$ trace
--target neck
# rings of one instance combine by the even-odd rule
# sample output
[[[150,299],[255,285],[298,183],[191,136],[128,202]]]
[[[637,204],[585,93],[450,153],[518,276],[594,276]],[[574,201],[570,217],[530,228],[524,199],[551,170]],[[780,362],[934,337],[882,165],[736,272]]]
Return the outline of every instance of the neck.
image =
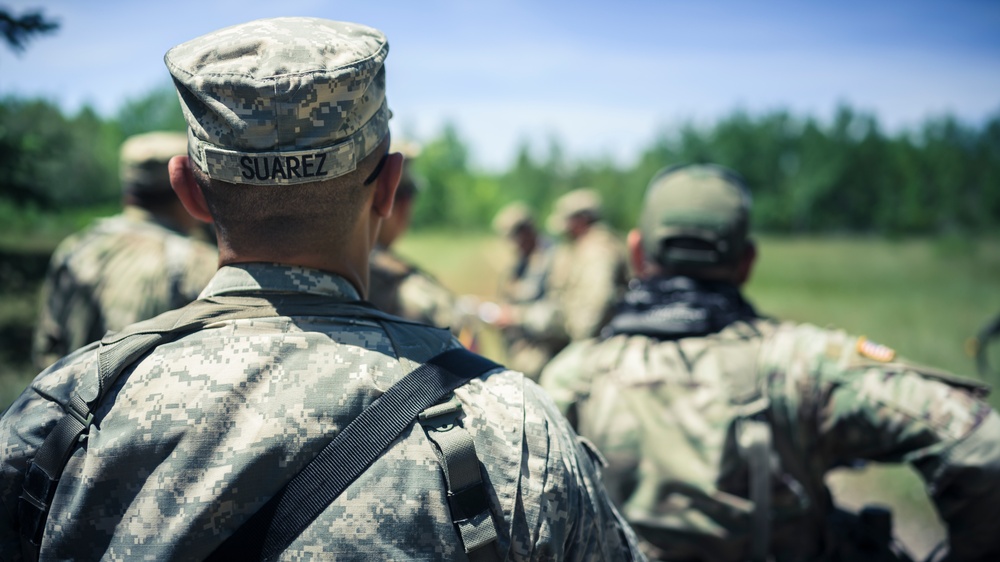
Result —
[[[339,275],[352,284],[362,298],[367,298],[369,282],[369,255],[374,247],[377,234],[377,226],[365,220],[359,220],[351,236],[345,240],[311,240],[293,249],[282,247],[245,248],[235,249],[224,236],[219,236],[219,266],[243,263],[271,263],[315,269]]]

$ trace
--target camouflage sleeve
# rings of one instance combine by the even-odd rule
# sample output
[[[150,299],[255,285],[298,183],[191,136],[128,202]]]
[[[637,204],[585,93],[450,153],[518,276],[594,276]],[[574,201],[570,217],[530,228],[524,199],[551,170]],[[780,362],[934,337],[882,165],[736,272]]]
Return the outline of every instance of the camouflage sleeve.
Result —
[[[65,393],[69,387],[68,380],[61,376],[50,375],[45,379],[39,378],[22,393],[0,417],[0,560],[22,560],[19,532],[16,527],[18,498],[20,497],[27,468],[42,443],[55,424],[64,414],[62,408],[51,398]]]
[[[566,341],[569,337],[566,331],[566,324],[565,317],[558,302],[553,298],[545,298],[528,303],[511,305],[514,325],[522,331],[527,337],[538,340]]]
[[[69,353],[102,336],[103,330],[98,311],[98,306],[90,294],[80,288],[68,268],[63,265],[65,259],[58,250],[50,265],[40,292],[40,310],[33,336],[32,349],[32,358],[35,368],[41,371]]]
[[[406,277],[399,287],[399,299],[401,314],[404,318],[417,319],[422,322],[438,327],[450,329],[455,336],[459,335],[461,327],[457,312],[456,298],[450,291],[431,278],[418,272],[414,272]]]
[[[591,345],[587,342],[579,342],[570,345],[552,359],[543,370],[540,376],[539,383],[548,394],[561,414],[568,419],[571,425],[575,428],[578,420],[577,411],[578,404],[589,392],[595,373],[595,369],[588,369],[585,360],[586,352]]]
[[[533,545],[529,545],[517,540],[518,530],[512,529],[511,559],[526,560],[644,560],[633,532],[609,499],[601,480],[600,467],[603,462],[596,450],[578,437],[542,390],[526,379],[525,448],[523,474],[546,474],[545,478],[523,478],[520,503],[536,498],[539,503],[538,522],[524,521],[524,526],[537,528]],[[544,461],[547,466],[530,466]]]
[[[927,483],[930,495],[948,528],[952,555],[961,560],[1000,559],[1000,535],[994,531],[1000,516],[1000,418],[982,398],[979,384],[896,359],[894,350],[841,333],[811,328],[800,328],[800,334],[771,350],[781,356],[794,358],[780,384],[770,376],[774,410],[804,447],[812,447],[823,455],[823,470],[858,459],[886,462],[906,462],[912,465]],[[813,444],[807,434],[813,430],[816,434]]]

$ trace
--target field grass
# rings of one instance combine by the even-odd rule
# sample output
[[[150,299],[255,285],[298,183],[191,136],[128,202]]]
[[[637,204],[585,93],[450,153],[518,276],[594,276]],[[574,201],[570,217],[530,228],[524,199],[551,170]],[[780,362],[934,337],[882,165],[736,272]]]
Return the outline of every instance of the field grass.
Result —
[[[1000,239],[986,239],[973,242],[920,240],[889,241],[872,238],[789,238],[765,237],[758,239],[758,260],[745,292],[761,313],[791,320],[841,328],[893,347],[909,359],[975,377],[974,359],[966,353],[966,341],[1000,311]],[[489,298],[496,296],[497,278],[511,260],[510,249],[494,238],[478,234],[420,233],[403,238],[398,251],[424,267],[455,292]],[[993,404],[1000,407],[1000,394],[995,395]]]

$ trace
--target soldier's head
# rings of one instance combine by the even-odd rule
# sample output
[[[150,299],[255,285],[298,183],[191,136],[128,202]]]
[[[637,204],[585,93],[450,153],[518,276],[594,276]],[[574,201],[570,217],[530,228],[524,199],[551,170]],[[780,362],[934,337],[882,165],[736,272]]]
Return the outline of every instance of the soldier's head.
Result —
[[[728,281],[738,285],[746,281],[756,254],[754,245],[748,236],[751,199],[745,183],[736,173],[717,165],[702,164],[676,166],[664,169],[654,176],[647,188],[637,229],[631,232],[628,239],[634,269],[642,276],[661,274],[683,274],[698,278]]]
[[[172,157],[187,154],[187,136],[179,132],[158,131],[131,136],[121,145],[119,153],[120,175],[123,204],[140,207],[159,217],[170,220],[178,227],[185,230],[195,226],[196,221],[185,212],[172,189],[169,181],[168,164]]]
[[[330,269],[329,261],[351,260],[351,269],[357,269],[357,260],[364,256],[364,269],[381,220],[391,212],[395,190],[401,173],[403,156],[390,152],[384,64],[389,45],[381,31],[362,25],[312,18],[293,17],[257,20],[216,31],[169,49],[164,59],[174,80],[188,127],[188,155],[171,161],[171,183],[193,216],[216,222],[222,264],[250,261],[270,261]]]
[[[391,148],[392,151],[401,153],[405,157],[401,177],[396,191],[392,213],[383,220],[378,237],[378,244],[383,247],[388,248],[401,236],[407,231],[411,223],[414,201],[417,195],[422,188],[420,178],[416,176],[413,167],[413,163],[421,151],[420,146],[412,142],[399,142],[393,141]]]
[[[513,242],[521,256],[528,256],[538,245],[538,235],[533,216],[528,205],[521,201],[515,201],[503,207],[495,216],[492,223],[494,231],[503,238]]]
[[[567,193],[556,200],[552,213],[547,222],[548,229],[554,234],[566,236],[573,240],[577,239],[588,231],[592,225],[601,219],[603,205],[601,196],[596,190],[588,188],[580,188]]]

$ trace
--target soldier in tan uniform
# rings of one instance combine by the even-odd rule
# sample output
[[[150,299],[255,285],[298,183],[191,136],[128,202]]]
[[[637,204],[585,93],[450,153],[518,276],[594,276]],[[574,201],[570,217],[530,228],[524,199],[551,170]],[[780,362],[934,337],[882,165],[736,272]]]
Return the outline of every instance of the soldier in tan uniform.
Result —
[[[170,188],[166,165],[170,158],[186,152],[186,134],[174,132],[153,132],[128,138],[120,149],[121,178],[124,208],[121,214],[104,219],[63,241],[53,254],[41,293],[41,309],[34,336],[33,355],[37,369],[45,368],[64,355],[113,331],[189,303],[197,297],[217,269],[217,252],[214,246],[190,237],[200,224],[187,213]]]
[[[927,481],[928,491],[948,529],[949,560],[1000,560],[1000,417],[984,400],[987,390],[978,383],[900,359],[892,348],[839,331],[761,317],[742,295],[739,287],[748,279],[756,253],[748,233],[750,197],[737,175],[713,165],[670,168],[654,177],[647,191],[638,228],[629,234],[628,245],[636,275],[604,338],[573,344],[553,360],[542,374],[541,383],[584,437],[591,439],[610,461],[604,475],[608,491],[639,534],[650,557],[676,561],[835,561],[906,560],[906,556],[892,540],[888,512],[870,508],[859,516],[838,510],[823,479],[829,470],[863,461],[907,462]]]
[[[391,212],[404,157],[390,150],[385,65],[389,43],[380,31],[363,25],[312,18],[272,18],[221,29],[172,48],[165,56],[189,126],[189,154],[170,160],[171,183],[192,216],[215,223],[222,266],[196,301],[87,346],[40,374],[0,419],[0,557],[93,560],[413,560],[626,560],[639,557],[630,528],[618,517],[601,484],[596,453],[574,434],[545,393],[528,379],[465,350],[448,331],[390,316],[366,303],[370,255],[382,222]]]
[[[618,237],[602,220],[602,199],[595,190],[585,188],[569,192],[558,199],[547,222],[548,230],[567,239],[554,250],[544,298],[530,303],[504,306],[495,324],[504,329],[515,327],[537,338],[543,338],[557,349],[571,341],[576,341],[596,336],[609,320],[615,304],[625,289],[628,273],[625,246]]]
[[[500,236],[511,243],[516,253],[511,269],[502,276],[499,291],[499,302],[515,306],[529,306],[545,299],[556,246],[550,238],[539,232],[529,208],[524,202],[517,201],[507,205],[498,212],[493,221],[493,229]],[[531,333],[527,325],[509,325],[501,331],[505,341],[507,358],[511,367],[536,381],[545,364],[566,344],[562,337],[553,338],[543,333]]]

